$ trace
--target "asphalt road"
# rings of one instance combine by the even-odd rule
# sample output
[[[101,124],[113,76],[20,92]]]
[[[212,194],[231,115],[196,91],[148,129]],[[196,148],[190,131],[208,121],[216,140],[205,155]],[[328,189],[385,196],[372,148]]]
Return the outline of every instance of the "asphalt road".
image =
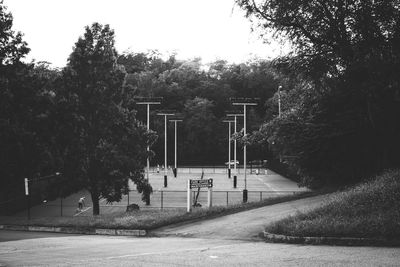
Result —
[[[316,206],[325,197],[314,197],[307,199],[299,200],[256,209],[214,219],[178,226],[166,227],[151,233],[160,237],[135,238],[137,237],[71,235],[44,233],[21,232],[0,230],[0,266],[400,266],[400,248],[362,247],[318,246],[277,244],[264,243],[257,236],[258,232],[262,230],[266,223],[296,212]]]
[[[79,236],[42,233],[30,233],[6,231],[0,231],[1,238],[0,247],[0,266],[398,266],[400,257],[400,248],[348,247],[314,246],[292,245],[232,240],[169,237],[157,238],[143,238],[96,236]]]

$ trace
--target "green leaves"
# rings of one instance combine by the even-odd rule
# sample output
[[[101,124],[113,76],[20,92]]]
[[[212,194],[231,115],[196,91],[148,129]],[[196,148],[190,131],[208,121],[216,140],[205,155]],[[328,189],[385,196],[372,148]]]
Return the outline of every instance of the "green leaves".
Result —
[[[103,26],[95,22],[91,27],[86,27],[84,37],[79,38],[71,55],[67,66],[64,70],[62,88],[59,93],[59,97],[63,115],[69,120],[60,122],[60,127],[71,131],[63,153],[66,166],[73,169],[64,171],[72,183],[79,183],[91,192],[94,205],[94,215],[98,212],[98,200],[101,196],[111,202],[121,200],[122,194],[128,190],[128,179],[130,178],[137,184],[142,184],[144,179],[142,171],[147,157],[146,144],[154,142],[155,137],[153,132],[147,132],[145,128],[139,124],[133,111],[129,111],[125,105],[129,102],[122,88],[125,76],[123,69],[116,65],[117,55],[114,46],[114,33],[108,25]],[[146,186],[146,193],[150,191]]]
[[[27,46],[26,42],[22,40],[22,34],[19,32],[15,33],[12,29],[13,23],[13,19],[12,14],[7,12],[7,7],[3,4],[3,0],[0,0],[0,69],[6,65],[11,65],[19,62],[19,60],[25,56],[30,50]]]

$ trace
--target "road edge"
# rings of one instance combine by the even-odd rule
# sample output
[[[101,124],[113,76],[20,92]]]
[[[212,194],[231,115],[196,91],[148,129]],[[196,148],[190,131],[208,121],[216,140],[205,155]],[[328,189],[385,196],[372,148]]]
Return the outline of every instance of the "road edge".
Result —
[[[0,225],[0,230],[24,231],[37,232],[49,232],[56,233],[75,234],[98,235],[102,235],[125,236],[131,236],[142,237],[147,236],[147,230],[136,229],[132,230],[128,229],[117,229],[95,228],[87,228],[65,227],[54,227],[40,226],[6,225]]]
[[[290,236],[270,233],[265,231],[261,232],[261,236],[266,242],[279,243],[298,244],[321,245],[329,245],[352,246],[379,246],[400,247],[400,240],[394,240],[370,238],[365,238],[343,237],[310,237]]]

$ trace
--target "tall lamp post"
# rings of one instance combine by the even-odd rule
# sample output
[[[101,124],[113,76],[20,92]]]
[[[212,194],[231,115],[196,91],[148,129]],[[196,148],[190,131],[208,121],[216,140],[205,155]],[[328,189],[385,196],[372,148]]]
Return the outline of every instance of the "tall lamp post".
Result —
[[[255,98],[231,98],[232,105],[236,105],[243,106],[244,127],[244,136],[245,138],[247,134],[246,131],[246,107],[249,106],[253,106],[257,105],[256,100]],[[244,176],[245,188],[243,191],[243,202],[246,203],[248,198],[247,183],[246,160],[247,162],[247,146],[245,142],[244,144]]]
[[[150,105],[156,105],[161,104],[162,98],[163,97],[138,97],[134,99],[137,105],[147,105],[147,131],[151,130],[150,129]],[[149,180],[149,171],[150,167],[149,156],[147,156],[147,180]],[[149,146],[148,144],[147,149],[148,155],[149,153]]]
[[[182,122],[183,120],[179,118],[174,118],[169,120],[171,121],[169,122],[174,122],[174,137],[175,141],[174,154],[174,167],[173,171],[175,179],[177,176],[177,124],[178,122]]]
[[[281,118],[281,91],[282,87],[280,84],[278,87],[278,117]],[[282,162],[282,156],[280,152],[279,155],[279,162]]]
[[[281,92],[282,87],[281,84],[278,88],[278,115],[280,119],[281,116],[281,96],[280,92]]]
[[[234,134],[238,133],[237,132],[237,117],[242,116],[243,116],[243,113],[240,111],[228,111],[226,115],[226,116],[230,117],[234,117]],[[235,138],[234,143],[234,174],[235,172],[234,179],[237,175],[237,167],[236,169],[237,163],[237,141]]]
[[[221,122],[228,123],[229,130],[228,131],[228,178],[231,178],[231,125],[234,121],[226,119],[225,119]]]
[[[164,187],[167,187],[167,116],[171,116],[175,115],[175,113],[171,111],[161,111],[157,113],[157,115],[162,116],[164,116],[165,129],[164,134],[165,134],[164,151]]]

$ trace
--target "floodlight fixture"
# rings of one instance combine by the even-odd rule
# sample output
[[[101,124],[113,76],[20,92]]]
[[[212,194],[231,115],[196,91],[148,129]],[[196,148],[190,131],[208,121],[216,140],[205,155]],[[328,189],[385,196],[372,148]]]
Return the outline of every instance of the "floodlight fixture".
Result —
[[[146,104],[150,105],[155,104],[161,104],[163,99],[162,97],[135,97],[133,98],[137,105],[138,104]]]
[[[176,115],[176,111],[172,110],[158,110],[157,113],[157,115],[162,116],[172,116]]]
[[[246,98],[242,97],[244,98],[230,98],[232,105],[251,105],[255,106],[260,100],[260,98]]]

